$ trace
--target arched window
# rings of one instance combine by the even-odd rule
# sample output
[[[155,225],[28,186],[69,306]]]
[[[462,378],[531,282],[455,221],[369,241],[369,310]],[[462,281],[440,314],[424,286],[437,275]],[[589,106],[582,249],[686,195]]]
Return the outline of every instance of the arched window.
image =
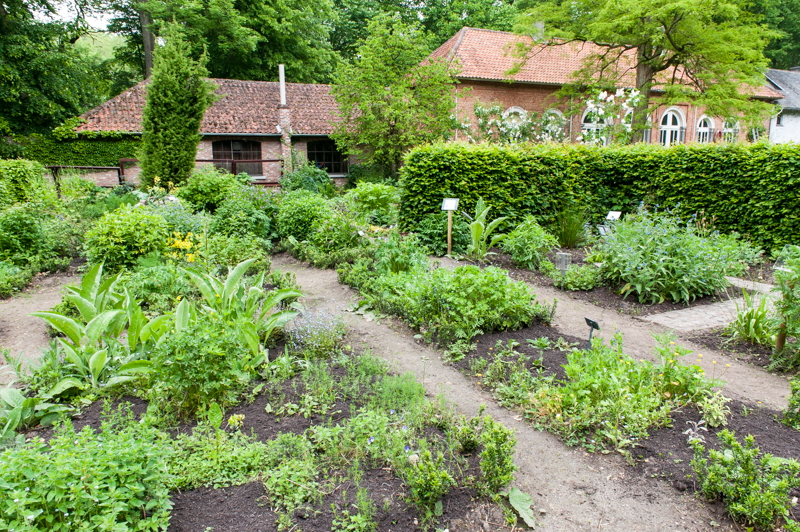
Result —
[[[584,142],[600,143],[604,146],[607,145],[608,140],[607,135],[604,134],[608,122],[603,120],[594,112],[587,108],[584,112],[581,123],[581,135]]]
[[[723,142],[731,143],[735,143],[738,139],[739,133],[739,125],[737,121],[730,119],[726,119],[723,125],[722,134],[722,138]]]
[[[339,152],[335,143],[333,140],[320,140],[308,142],[307,147],[307,159],[312,162],[319,168],[326,170],[330,174],[346,174],[348,171],[348,159]]]
[[[666,147],[681,143],[683,139],[685,128],[682,115],[677,109],[670,109],[663,114],[660,123],[660,129],[659,142]]]
[[[713,141],[714,135],[714,124],[711,118],[703,116],[699,121],[697,127],[696,138],[697,142],[702,143],[709,143]]]
[[[542,132],[547,138],[543,140],[558,142],[563,142],[566,137],[566,126],[567,122],[562,112],[557,109],[548,109],[542,114],[543,121]]]
[[[516,106],[512,106],[503,113],[503,117],[508,121],[514,124],[519,124],[527,119],[527,112],[520,107]]]

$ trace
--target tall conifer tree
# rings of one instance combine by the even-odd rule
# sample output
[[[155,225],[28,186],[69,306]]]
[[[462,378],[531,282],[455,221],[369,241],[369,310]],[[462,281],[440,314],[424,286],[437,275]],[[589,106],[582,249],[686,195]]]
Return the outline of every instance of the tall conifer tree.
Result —
[[[157,176],[162,186],[171,183],[176,186],[185,183],[194,167],[197,147],[201,139],[200,128],[204,113],[216,99],[214,92],[216,86],[205,79],[207,74],[205,53],[197,62],[191,58],[190,49],[177,24],[170,24],[164,34],[165,44],[156,50],[154,57],[153,75],[147,87],[147,95],[142,121],[142,170],[141,179],[144,186],[152,186]]]

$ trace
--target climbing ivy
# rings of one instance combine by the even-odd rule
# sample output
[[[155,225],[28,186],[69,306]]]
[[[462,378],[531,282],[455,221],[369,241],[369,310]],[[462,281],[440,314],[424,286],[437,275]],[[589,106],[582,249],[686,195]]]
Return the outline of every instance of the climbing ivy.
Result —
[[[67,138],[59,139],[54,135],[31,134],[27,136],[17,136],[13,140],[22,146],[22,155],[27,159],[37,161],[45,165],[96,166],[118,166],[120,158],[138,158],[139,135],[116,136],[103,138],[86,138],[82,135],[78,138]]]

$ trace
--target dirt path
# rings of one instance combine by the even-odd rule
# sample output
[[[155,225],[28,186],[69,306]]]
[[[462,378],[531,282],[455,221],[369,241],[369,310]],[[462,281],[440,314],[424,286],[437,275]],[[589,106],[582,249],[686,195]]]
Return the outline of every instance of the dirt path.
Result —
[[[615,310],[598,307],[587,302],[571,298],[562,291],[529,283],[540,300],[549,303],[558,298],[557,312],[554,325],[572,335],[588,338],[589,330],[584,318],[588,317],[598,322],[601,328],[600,336],[610,339],[617,330],[623,332],[624,353],[636,358],[655,360],[654,349],[657,343],[653,335],[670,332],[669,328],[638,318],[621,314]],[[762,368],[739,361],[718,351],[695,344],[684,339],[677,339],[676,343],[702,355],[699,365],[704,368],[708,376],[716,375],[725,381],[724,394],[735,399],[748,402],[760,401],[776,409],[786,408],[790,390],[788,378],[768,373]],[[463,264],[447,259],[442,259],[443,266],[454,267]],[[698,364],[698,358],[690,355],[683,362],[690,364]]]
[[[568,449],[555,436],[536,430],[494,402],[490,395],[477,390],[460,372],[442,362],[439,353],[425,345],[418,343],[401,324],[369,322],[345,310],[356,293],[338,282],[335,272],[309,268],[285,256],[276,256],[272,267],[294,273],[307,296],[303,301],[306,306],[323,308],[344,318],[367,346],[386,359],[401,373],[410,372],[416,375],[424,385],[429,397],[440,393],[461,412],[467,415],[476,415],[481,404],[487,404],[486,412],[516,431],[518,442],[515,462],[518,467],[515,484],[533,496],[535,509],[544,510],[537,530],[573,532],[594,531],[651,532],[733,530],[726,525],[714,526],[713,521],[724,523],[717,509],[707,507],[689,496],[683,496],[665,483],[639,476],[619,460],[600,456],[591,456],[578,449]]]
[[[44,320],[30,316],[30,312],[48,310],[61,301],[61,289],[67,284],[80,282],[80,278],[71,271],[64,273],[58,273],[40,277],[34,280],[32,286],[25,291],[11,298],[0,301],[0,347],[9,349],[15,357],[21,352],[24,359],[28,361],[35,361],[49,341]],[[6,384],[15,378],[0,356],[0,384]]]

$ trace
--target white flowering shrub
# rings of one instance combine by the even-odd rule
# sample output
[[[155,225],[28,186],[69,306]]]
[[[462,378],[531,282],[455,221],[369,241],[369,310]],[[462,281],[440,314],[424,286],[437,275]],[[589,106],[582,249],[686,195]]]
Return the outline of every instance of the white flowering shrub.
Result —
[[[635,89],[619,89],[614,93],[603,90],[595,89],[589,91],[589,97],[584,101],[588,111],[582,122],[581,134],[575,139],[588,144],[605,145],[611,142],[623,144],[629,143],[632,133],[631,122],[633,115],[633,111],[640,99],[640,92]]]

